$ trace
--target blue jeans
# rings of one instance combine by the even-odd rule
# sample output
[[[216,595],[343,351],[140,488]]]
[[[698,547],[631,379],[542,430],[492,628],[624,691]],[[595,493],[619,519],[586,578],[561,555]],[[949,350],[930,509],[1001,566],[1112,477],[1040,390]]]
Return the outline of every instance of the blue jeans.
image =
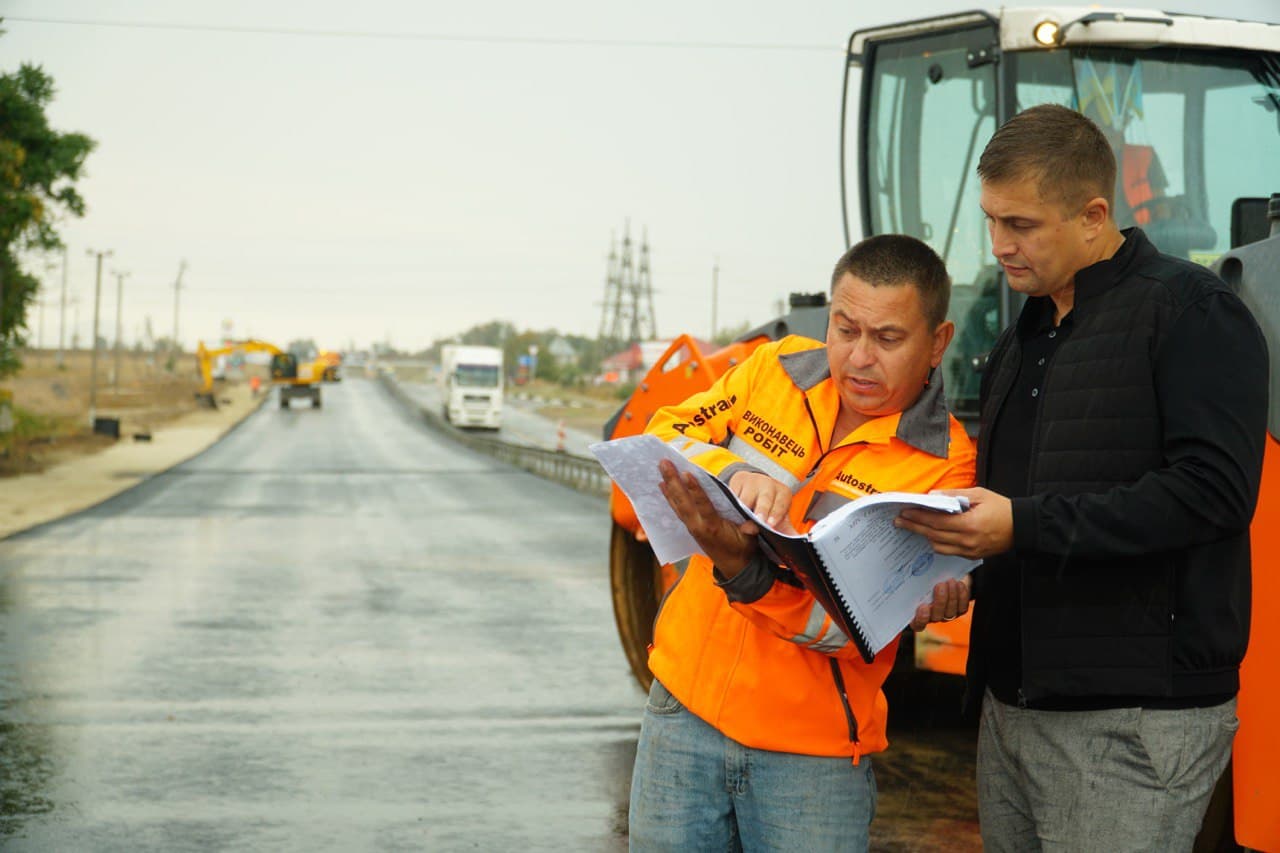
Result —
[[[629,826],[631,851],[866,851],[876,802],[876,788],[871,762],[864,756],[856,767],[849,758],[810,756],[748,748],[728,738],[691,713],[655,679],[650,692],[638,744],[631,791]]]

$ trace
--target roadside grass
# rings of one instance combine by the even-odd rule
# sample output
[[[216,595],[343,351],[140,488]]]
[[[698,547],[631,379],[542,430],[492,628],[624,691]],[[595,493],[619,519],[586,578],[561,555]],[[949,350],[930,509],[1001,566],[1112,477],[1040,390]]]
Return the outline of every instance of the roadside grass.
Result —
[[[0,477],[38,472],[69,458],[99,451],[113,444],[115,439],[91,432],[89,416],[91,383],[97,387],[95,416],[119,419],[121,436],[148,431],[197,408],[194,394],[199,382],[194,370],[167,371],[152,352],[120,351],[118,378],[114,354],[100,352],[95,373],[91,351],[71,349],[60,354],[48,349],[24,351],[22,369],[0,382],[0,395],[11,398],[14,420],[12,432],[0,435]]]
[[[569,427],[591,433],[600,433],[604,424],[622,404],[616,386],[568,386],[539,380],[522,386],[508,386],[508,395],[526,394],[538,401],[537,412],[545,418],[555,421],[562,421]]]
[[[38,472],[44,469],[50,451],[66,451],[73,447],[86,448],[108,444],[111,440],[104,436],[93,436],[75,417],[39,413],[14,405],[11,409],[14,427],[7,433],[0,434],[0,478]]]

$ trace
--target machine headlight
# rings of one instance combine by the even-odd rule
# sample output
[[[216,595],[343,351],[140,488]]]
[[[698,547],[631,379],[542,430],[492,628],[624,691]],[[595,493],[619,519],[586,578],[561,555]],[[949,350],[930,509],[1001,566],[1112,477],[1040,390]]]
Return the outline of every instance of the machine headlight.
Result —
[[[1033,30],[1033,38],[1039,44],[1046,47],[1055,47],[1060,44],[1062,35],[1061,28],[1058,22],[1053,20],[1045,20],[1036,24]]]

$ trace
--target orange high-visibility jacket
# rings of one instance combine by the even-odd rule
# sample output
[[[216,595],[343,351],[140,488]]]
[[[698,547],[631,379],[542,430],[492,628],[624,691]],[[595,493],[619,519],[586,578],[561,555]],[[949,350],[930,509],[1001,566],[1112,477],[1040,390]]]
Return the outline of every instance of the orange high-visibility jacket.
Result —
[[[706,557],[695,556],[662,604],[649,657],[650,670],[688,710],[742,745],[774,751],[853,758],[884,750],[887,706],[881,687],[893,663],[897,640],[867,664],[810,593],[787,581],[786,571],[759,559],[723,584]],[[947,413],[938,370],[920,398],[904,412],[871,420],[828,448],[840,404],[823,343],[792,335],[758,348],[747,360],[726,372],[710,389],[656,413],[646,429],[725,482],[744,466],[775,477],[795,490],[789,518],[800,532],[848,500],[883,491],[925,492],[937,488],[965,488],[974,485],[976,451],[961,424]]]

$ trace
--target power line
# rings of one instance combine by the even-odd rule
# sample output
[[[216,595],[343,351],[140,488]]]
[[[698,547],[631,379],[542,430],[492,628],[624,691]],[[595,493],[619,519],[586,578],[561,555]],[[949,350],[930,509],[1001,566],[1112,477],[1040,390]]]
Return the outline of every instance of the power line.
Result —
[[[811,52],[838,52],[843,50],[842,46],[792,43],[681,41],[523,36],[495,36],[468,34],[350,30],[328,30],[303,28],[110,20],[102,19],[73,19],[18,16],[4,16],[0,21],[24,23],[235,34],[273,35],[322,38],[348,38],[506,45],[692,49],[697,50],[757,50]]]

